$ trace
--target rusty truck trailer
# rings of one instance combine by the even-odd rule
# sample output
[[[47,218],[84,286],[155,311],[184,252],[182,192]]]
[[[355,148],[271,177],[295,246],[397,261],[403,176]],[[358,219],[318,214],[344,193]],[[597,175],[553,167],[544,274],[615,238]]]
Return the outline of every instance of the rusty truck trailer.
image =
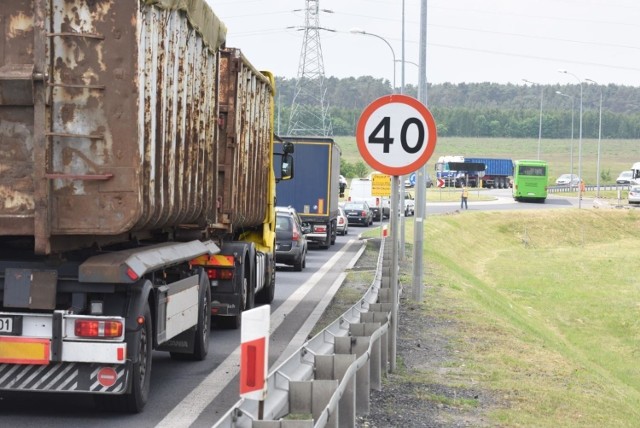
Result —
[[[100,405],[139,412],[145,405],[150,387],[151,349],[167,350],[177,358],[203,359],[207,356],[211,315],[227,316],[237,328],[242,310],[252,307],[256,299],[271,302],[275,285],[275,180],[289,178],[273,171],[273,75],[258,72],[238,50],[225,47],[226,28],[204,0],[181,2],[165,0],[116,1],[58,0],[4,0],[0,9],[0,183],[0,390],[94,392]],[[63,372],[74,373],[64,385],[41,381]]]

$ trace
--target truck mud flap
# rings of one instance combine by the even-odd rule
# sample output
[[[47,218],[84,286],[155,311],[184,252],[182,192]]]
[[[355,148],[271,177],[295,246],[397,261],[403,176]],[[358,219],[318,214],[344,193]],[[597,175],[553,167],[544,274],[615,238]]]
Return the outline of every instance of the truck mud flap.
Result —
[[[110,365],[87,363],[58,363],[46,365],[30,365],[0,364],[0,390],[27,391],[72,392],[119,394],[125,393],[127,389],[127,382],[129,371],[129,363],[121,365]]]

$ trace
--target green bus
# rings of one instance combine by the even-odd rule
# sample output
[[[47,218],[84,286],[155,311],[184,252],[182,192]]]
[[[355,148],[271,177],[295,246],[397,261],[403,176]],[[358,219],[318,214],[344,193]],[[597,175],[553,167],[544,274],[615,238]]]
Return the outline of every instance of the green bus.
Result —
[[[547,197],[548,169],[547,162],[540,160],[516,160],[514,163],[514,171],[512,191],[513,195],[515,201],[531,201],[544,203]]]

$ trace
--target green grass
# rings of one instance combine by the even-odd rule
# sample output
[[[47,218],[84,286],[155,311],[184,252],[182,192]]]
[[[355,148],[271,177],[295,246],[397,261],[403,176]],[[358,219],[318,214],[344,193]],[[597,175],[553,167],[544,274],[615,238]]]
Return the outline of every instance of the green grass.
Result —
[[[520,159],[536,159],[538,150],[538,139],[479,138],[439,137],[434,153],[427,164],[428,171],[433,173],[435,162],[439,156],[459,154],[468,157],[480,157]],[[637,140],[610,140],[602,139],[600,146],[600,172],[610,172],[610,183],[614,183],[619,173],[624,170],[629,170],[633,162],[640,162],[640,145]],[[571,139],[555,139],[551,140],[543,139],[540,145],[541,159],[549,162],[549,173],[550,183],[554,183],[556,178],[563,173],[570,173],[571,157]],[[588,184],[595,184],[597,176],[598,139],[582,139],[582,174]],[[335,139],[341,149],[343,158],[350,163],[354,163],[362,159],[357,148],[355,137],[336,137]],[[579,164],[579,139],[575,137],[573,141],[573,163],[574,173],[578,174]]]
[[[426,275],[425,310],[441,312],[458,321],[461,327],[453,346],[464,362],[457,368],[463,372],[461,378],[495,392],[504,405],[490,415],[493,424],[504,426],[569,427],[640,426],[640,370],[637,365],[640,354],[640,271],[638,267],[638,243],[640,239],[640,212],[633,210],[590,210],[566,209],[559,210],[504,212],[470,212],[463,215],[430,216],[425,223],[424,257],[430,273]],[[407,219],[406,237],[408,244],[413,238],[413,219]]]

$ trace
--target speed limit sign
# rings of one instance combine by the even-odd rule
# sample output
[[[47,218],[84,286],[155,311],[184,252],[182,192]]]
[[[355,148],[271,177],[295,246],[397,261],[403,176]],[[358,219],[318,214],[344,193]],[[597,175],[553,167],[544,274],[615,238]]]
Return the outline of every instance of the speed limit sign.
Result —
[[[366,107],[361,116],[357,125],[356,136],[357,146],[362,157],[372,168],[385,174],[396,176],[409,174],[423,166],[434,152],[437,136],[435,121],[427,108],[415,98],[399,94],[394,94],[379,98]]]

